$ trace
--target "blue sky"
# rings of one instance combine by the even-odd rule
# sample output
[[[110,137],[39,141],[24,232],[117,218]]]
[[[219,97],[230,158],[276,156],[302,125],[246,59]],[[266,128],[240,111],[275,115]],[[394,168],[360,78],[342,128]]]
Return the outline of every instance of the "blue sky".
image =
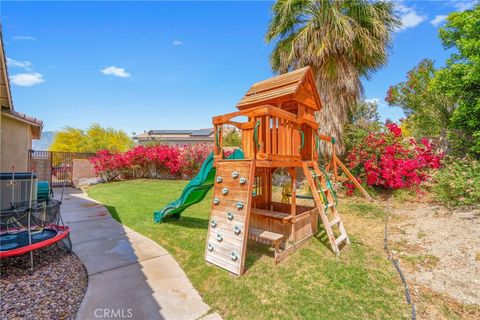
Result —
[[[84,128],[94,121],[106,126],[123,129],[128,133],[152,129],[197,128],[210,127],[212,116],[235,111],[235,105],[252,83],[272,76],[268,60],[272,47],[264,43],[264,34],[270,18],[270,2],[49,2],[1,2],[1,15],[5,48],[8,59],[13,99],[16,110],[35,116],[45,121],[45,130],[57,130],[67,125]],[[472,7],[474,0],[456,1],[401,1],[398,7],[404,22],[404,28],[395,33],[389,64],[369,81],[363,81],[366,99],[379,99],[381,118],[397,120],[403,116],[400,109],[387,107],[383,102],[388,86],[405,80],[405,74],[423,58],[433,58],[440,67],[449,55],[442,47],[437,33],[447,13]]]

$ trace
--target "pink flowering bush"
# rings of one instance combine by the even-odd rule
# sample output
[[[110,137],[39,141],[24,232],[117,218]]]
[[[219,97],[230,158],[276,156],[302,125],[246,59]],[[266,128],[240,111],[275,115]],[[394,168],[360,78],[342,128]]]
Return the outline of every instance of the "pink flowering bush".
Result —
[[[203,163],[208,156],[213,150],[213,147],[200,144],[195,144],[191,145],[184,145],[180,150],[180,156],[179,158],[182,175],[186,178],[190,178],[197,174]]]
[[[352,149],[347,156],[347,164],[354,174],[361,180],[366,182],[368,186],[380,187],[386,189],[393,189],[408,188],[413,186],[417,186],[429,178],[429,173],[431,169],[438,169],[443,155],[434,153],[432,144],[425,138],[418,143],[414,138],[407,139],[403,136],[401,128],[393,123],[387,123],[385,132],[373,132],[366,136],[363,141]],[[354,184],[346,182],[347,194],[352,194],[354,189]]]
[[[202,164],[212,150],[212,146],[202,145],[194,145],[172,146],[164,145],[146,146],[138,146],[126,152],[112,154],[105,150],[99,151],[91,160],[94,165],[95,172],[105,181],[111,181],[117,179],[124,179],[147,178],[153,179],[160,178],[190,178],[197,173]]]

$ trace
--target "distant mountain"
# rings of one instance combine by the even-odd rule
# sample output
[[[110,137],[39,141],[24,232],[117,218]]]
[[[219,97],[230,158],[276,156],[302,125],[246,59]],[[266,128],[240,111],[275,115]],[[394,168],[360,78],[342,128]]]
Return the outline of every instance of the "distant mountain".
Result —
[[[33,150],[42,151],[47,151],[52,143],[56,132],[52,131],[43,131],[41,135],[41,139],[39,140],[33,140],[32,144],[32,148]]]

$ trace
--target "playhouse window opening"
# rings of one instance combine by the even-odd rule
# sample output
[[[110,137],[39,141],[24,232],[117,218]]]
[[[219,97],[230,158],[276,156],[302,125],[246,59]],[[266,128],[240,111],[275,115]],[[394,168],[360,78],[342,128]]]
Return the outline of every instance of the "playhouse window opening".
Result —
[[[238,128],[235,126],[227,124],[222,126],[222,146],[225,147],[235,147],[240,148],[242,144],[242,130]]]

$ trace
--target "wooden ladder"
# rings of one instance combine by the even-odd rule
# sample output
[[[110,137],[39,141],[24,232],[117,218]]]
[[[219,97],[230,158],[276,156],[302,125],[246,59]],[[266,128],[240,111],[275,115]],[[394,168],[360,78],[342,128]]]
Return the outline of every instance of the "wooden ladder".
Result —
[[[334,188],[325,172],[320,169],[318,163],[314,162],[303,162],[303,168],[304,174],[307,179],[310,188],[316,205],[333,251],[336,255],[340,254],[339,246],[343,243],[350,244],[350,241],[345,229],[343,222],[337,210],[337,200]],[[335,235],[332,228],[337,226],[339,235],[337,238]]]

